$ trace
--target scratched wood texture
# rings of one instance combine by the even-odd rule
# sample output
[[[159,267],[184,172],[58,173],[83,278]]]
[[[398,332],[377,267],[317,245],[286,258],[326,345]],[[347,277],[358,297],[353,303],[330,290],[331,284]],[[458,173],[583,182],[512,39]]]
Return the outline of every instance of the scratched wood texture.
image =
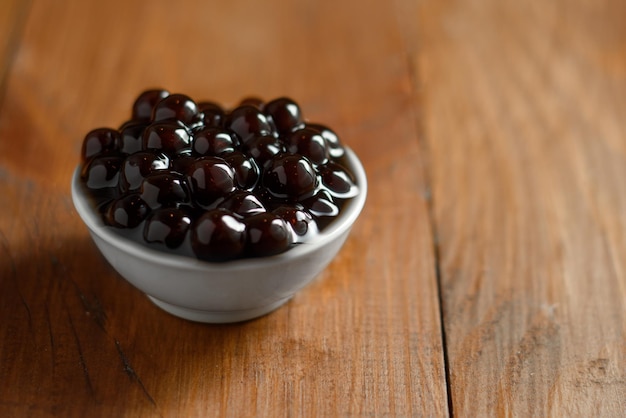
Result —
[[[30,3],[16,3],[9,10],[15,17],[26,8],[24,25],[0,31],[9,48],[3,48],[2,68],[9,68],[0,111],[0,416],[118,417],[299,416],[446,416],[448,412],[436,268],[415,104],[415,85],[405,29],[397,24],[400,14],[417,12],[413,4],[391,7],[381,2],[352,1],[336,3],[276,1],[214,2],[42,0]],[[127,117],[134,95],[153,85],[232,105],[248,94],[269,98],[290,94],[302,104],[306,116],[334,127],[363,160],[370,179],[370,198],[344,249],[319,279],[281,309],[265,317],[242,324],[218,326],[191,323],[166,315],[118,276],[100,256],[72,207],[68,185],[85,132],[97,126],[117,126]]]
[[[0,124],[0,416],[622,416],[626,406],[626,86],[626,4],[617,0],[529,2],[487,0],[296,2],[153,2],[9,1],[1,1],[0,50],[1,87]],[[240,325],[213,326],[190,323],[165,315],[115,274],[100,257],[72,208],[68,180],[77,160],[81,137],[92,126],[117,125],[128,115],[128,105],[140,90],[154,84],[232,105],[245,95],[291,95],[300,101],[309,117],[333,125],[363,160],[371,182],[368,203],[341,255],[315,282],[283,308],[263,318]]]
[[[626,24],[626,4],[622,1],[578,1],[531,2],[488,0],[420,2],[419,20],[414,28],[419,49],[414,66],[419,69],[421,117],[431,184],[442,294],[452,413],[459,416],[623,416],[626,409]]]

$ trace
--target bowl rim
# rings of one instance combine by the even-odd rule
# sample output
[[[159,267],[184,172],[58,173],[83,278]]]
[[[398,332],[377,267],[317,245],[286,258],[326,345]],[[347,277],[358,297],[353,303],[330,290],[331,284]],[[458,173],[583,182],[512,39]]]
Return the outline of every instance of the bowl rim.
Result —
[[[359,191],[357,195],[345,203],[338,217],[319,233],[318,237],[312,242],[301,243],[282,253],[265,257],[236,259],[222,262],[211,262],[184,255],[170,253],[150,248],[118,234],[111,228],[106,227],[99,216],[93,210],[85,194],[84,187],[80,181],[81,163],[77,166],[72,177],[71,190],[73,204],[81,219],[92,233],[110,245],[116,247],[130,256],[139,258],[143,261],[187,269],[223,271],[265,268],[275,265],[279,265],[293,259],[306,256],[321,247],[338,238],[350,229],[362,211],[367,197],[367,178],[363,165],[354,152],[349,147],[344,146],[348,165],[354,175]]]

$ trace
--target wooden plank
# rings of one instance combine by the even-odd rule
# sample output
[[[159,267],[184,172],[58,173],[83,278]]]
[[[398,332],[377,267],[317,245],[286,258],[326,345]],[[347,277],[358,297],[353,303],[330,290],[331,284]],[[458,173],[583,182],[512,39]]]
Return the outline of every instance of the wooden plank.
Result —
[[[447,415],[447,405],[435,268],[414,115],[406,39],[395,26],[399,11],[381,3],[356,1],[328,4],[286,1],[219,3],[201,2],[67,1],[34,2],[11,75],[0,123],[0,214],[0,416],[386,416]],[[248,94],[269,98],[285,94],[300,100],[307,116],[334,127],[363,160],[370,179],[370,193],[366,207],[342,253],[314,284],[296,296],[287,306],[263,318],[237,325],[209,326],[183,321],[164,314],[114,273],[97,252],[71,206],[68,186],[83,135],[94,126],[116,126],[128,116],[128,105],[143,88],[159,86],[232,105]]]
[[[626,408],[626,179],[626,52],[625,2],[616,1],[578,1],[528,2],[489,0],[460,2],[450,1],[421,3],[418,28],[420,55],[416,60],[421,86],[420,109],[430,157],[428,161],[433,188],[433,204],[439,248],[453,415],[462,416],[622,416]]]
[[[4,87],[6,76],[19,40],[19,33],[23,25],[29,6],[29,1],[19,0],[0,0],[0,98],[4,91]]]

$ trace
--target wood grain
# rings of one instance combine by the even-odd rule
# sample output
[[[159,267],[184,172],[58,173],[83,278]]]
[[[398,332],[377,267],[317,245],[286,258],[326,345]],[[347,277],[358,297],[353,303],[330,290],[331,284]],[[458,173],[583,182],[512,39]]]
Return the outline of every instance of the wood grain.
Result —
[[[20,32],[23,26],[29,7],[29,1],[19,0],[0,0],[0,97],[4,92],[4,88],[8,71],[15,53],[17,50],[20,38]]]
[[[396,24],[406,6],[391,8],[383,3],[354,1],[330,4],[280,1],[205,2],[41,1],[33,2],[11,71],[0,122],[0,416],[165,416],[444,416],[448,413],[434,251],[432,244],[416,118],[411,66],[407,59],[408,40]],[[340,255],[318,280],[281,309],[261,319],[234,325],[214,326],[191,323],[166,315],[114,273],[98,253],[73,209],[69,195],[69,183],[84,133],[97,126],[118,126],[129,114],[129,104],[141,90],[155,85],[232,105],[247,94],[270,98],[285,94],[298,99],[308,118],[332,125],[363,160],[370,180],[370,195],[365,209]]]
[[[618,0],[530,2],[488,0],[296,2],[282,0],[223,2],[182,1],[110,2],[0,0],[0,191],[0,416],[133,416],[236,416],[622,416],[626,406],[626,37],[626,5]],[[72,207],[68,186],[84,133],[97,126],[118,126],[129,114],[129,104],[141,90],[155,85],[232,105],[245,96],[293,96],[302,104],[306,117],[332,125],[363,160],[371,184],[367,205],[340,255],[318,279],[284,307],[266,317],[240,324],[215,326],[187,322],[165,314],[124,281],[101,258]]]
[[[626,408],[626,143],[626,28],[623,24],[626,8],[619,1],[527,2],[496,1],[422,2],[418,26],[419,54],[415,61],[420,81],[422,125],[426,140],[442,285],[443,309],[453,414],[460,416],[622,416]]]

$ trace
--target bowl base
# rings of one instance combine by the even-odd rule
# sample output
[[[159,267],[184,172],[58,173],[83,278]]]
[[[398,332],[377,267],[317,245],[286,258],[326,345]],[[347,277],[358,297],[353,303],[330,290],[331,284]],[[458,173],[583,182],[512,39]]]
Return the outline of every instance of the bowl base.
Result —
[[[149,299],[160,308],[173,315],[181,318],[197,322],[210,323],[229,323],[245,321],[259,317],[269,313],[286,303],[291,298],[289,297],[279,300],[268,305],[256,308],[244,310],[226,311],[207,311],[182,307],[165,302],[148,295]]]

